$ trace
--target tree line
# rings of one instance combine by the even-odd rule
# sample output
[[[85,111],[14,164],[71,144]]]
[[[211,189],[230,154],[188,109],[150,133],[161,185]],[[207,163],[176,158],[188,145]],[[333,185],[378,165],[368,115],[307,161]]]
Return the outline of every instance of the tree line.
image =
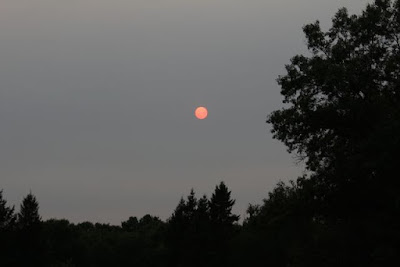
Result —
[[[231,212],[234,204],[230,191],[224,183],[217,185],[211,197],[203,196],[198,198],[193,190],[181,200],[168,220],[164,221],[148,214],[142,218],[131,217],[117,226],[89,222],[74,224],[64,220],[40,220],[36,198],[30,193],[23,201],[18,215],[0,196],[0,266],[251,266],[400,266],[400,192],[399,165],[400,159],[400,1],[375,0],[359,15],[349,15],[345,8],[340,9],[332,19],[332,28],[322,32],[319,21],[303,26],[309,54],[294,56],[286,67],[286,74],[278,78],[285,107],[271,113],[266,120],[272,125],[273,137],[286,145],[287,149],[305,163],[304,175],[288,183],[279,182],[260,204],[250,204],[242,224],[238,224],[239,217]]]
[[[205,194],[198,200],[193,189],[186,199],[182,197],[173,213],[167,221],[163,221],[156,216],[146,215],[139,219],[135,217],[130,217],[119,226],[105,224],[86,222],[75,224],[65,219],[56,219],[42,220],[39,211],[39,204],[34,195],[30,192],[22,201],[19,212],[15,214],[15,208],[8,205],[0,190],[0,227],[2,260],[2,266],[201,266],[213,262],[217,265],[223,265],[229,261],[229,243],[231,239],[240,228],[238,224],[239,216],[232,214],[232,208],[235,202],[231,197],[231,192],[222,181],[217,187],[209,200]]]

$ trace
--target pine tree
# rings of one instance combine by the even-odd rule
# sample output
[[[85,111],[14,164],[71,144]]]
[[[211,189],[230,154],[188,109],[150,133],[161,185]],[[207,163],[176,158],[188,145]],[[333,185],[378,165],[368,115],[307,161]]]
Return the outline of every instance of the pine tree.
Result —
[[[195,197],[195,193],[193,189],[191,189],[189,196],[188,195],[186,202],[182,197],[181,199],[169,220],[168,220],[170,225],[174,228],[176,227],[180,232],[184,231],[188,231],[191,227],[196,214],[197,206],[197,198]]]
[[[197,203],[196,216],[196,221],[198,226],[200,227],[204,227],[209,223],[210,219],[210,210],[209,201],[206,195],[203,195],[203,197],[199,199]]]
[[[231,192],[222,181],[215,189],[214,193],[212,195],[209,203],[210,215],[210,231],[211,235],[210,244],[210,253],[211,261],[215,263],[215,266],[225,266],[228,264],[229,246],[229,240],[233,237],[234,231],[234,223],[239,220],[239,216],[232,214],[232,208],[236,200],[231,199]]]
[[[194,189],[192,188],[189,195],[188,194],[187,200],[185,206],[184,213],[185,211],[185,216],[190,223],[192,224],[195,217],[196,212],[197,208],[197,199],[195,195]]]
[[[39,214],[39,205],[37,201],[35,196],[31,193],[29,193],[23,200],[22,205],[21,203],[20,211],[18,215],[18,225],[20,229],[27,230],[33,229],[39,225],[41,221],[41,218]]]
[[[197,208],[195,214],[194,221],[193,238],[193,243],[195,247],[194,260],[193,258],[194,263],[193,266],[213,266],[209,264],[213,258],[209,256],[213,254],[210,244],[212,241],[212,236],[213,234],[210,230],[212,229],[210,223],[209,201],[206,195],[203,195],[197,202]]]
[[[7,206],[7,202],[3,197],[3,190],[0,190],[0,232],[6,231],[11,229],[14,225],[15,223],[16,217],[14,213],[14,207],[9,207]]]
[[[23,200],[21,205],[20,210],[17,221],[18,233],[19,254],[25,256],[19,258],[20,263],[19,261],[18,265],[23,266],[39,266],[43,265],[44,257],[43,258],[44,252],[43,241],[41,238],[41,228],[42,224],[41,218],[39,214],[39,205],[37,201],[35,196],[30,192]]]
[[[170,250],[170,256],[171,256],[169,264],[170,266],[174,266],[187,265],[187,263],[190,259],[193,251],[192,246],[192,228],[195,211],[197,205],[197,201],[195,197],[194,190],[192,189],[186,201],[182,197],[179,202],[174,212],[168,221],[167,244]]]
[[[172,228],[175,228],[175,225],[178,229],[179,227],[179,226],[183,224],[185,220],[185,215],[186,203],[182,196],[179,202],[172,215],[168,220],[169,223]]]
[[[14,213],[14,207],[7,206],[7,201],[3,197],[3,192],[4,191],[0,190],[0,241],[1,239],[0,246],[0,255],[1,263],[5,266],[11,266],[15,265],[14,258],[15,260],[15,237],[14,239],[15,231],[14,233],[16,217]]]
[[[212,195],[209,205],[210,205],[210,218],[213,224],[229,227],[239,220],[239,216],[232,214],[232,208],[235,203],[235,200],[231,199],[231,193],[228,189],[224,182],[221,182],[220,185],[216,186],[215,191]]]

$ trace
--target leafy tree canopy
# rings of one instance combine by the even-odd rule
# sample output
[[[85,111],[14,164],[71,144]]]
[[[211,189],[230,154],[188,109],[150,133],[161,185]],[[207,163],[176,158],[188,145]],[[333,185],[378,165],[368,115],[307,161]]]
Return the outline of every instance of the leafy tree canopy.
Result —
[[[326,191],[319,200],[329,197],[330,192],[339,192],[343,196],[358,191],[360,196],[370,197],[370,189],[380,186],[381,190],[376,199],[391,198],[390,203],[395,204],[396,189],[400,180],[393,176],[399,161],[400,135],[400,1],[378,0],[368,5],[361,15],[349,15],[345,8],[339,10],[332,20],[332,27],[326,32],[322,31],[318,21],[303,28],[311,55],[297,55],[291,59],[291,64],[286,66],[287,74],[277,79],[286,105],[283,109],[275,111],[269,116],[267,122],[273,124],[272,132],[275,138],[283,142],[287,147],[289,152],[295,152],[306,163],[306,167],[317,185]]]
[[[267,121],[272,124],[274,137],[284,142],[290,152],[296,151],[307,160],[308,170],[315,171],[332,167],[339,159],[348,158],[360,152],[367,152],[366,144],[371,145],[381,153],[390,146],[379,147],[369,141],[394,130],[398,131],[400,71],[400,1],[393,4],[388,0],[377,0],[364,11],[360,16],[354,15],[349,16],[345,8],[339,10],[333,19],[333,27],[325,33],[321,30],[318,22],[304,26],[308,47],[312,53],[310,57],[298,55],[291,59],[291,64],[286,66],[287,75],[277,78],[282,88],[281,92],[288,107],[272,112]],[[398,145],[398,137],[381,140]]]

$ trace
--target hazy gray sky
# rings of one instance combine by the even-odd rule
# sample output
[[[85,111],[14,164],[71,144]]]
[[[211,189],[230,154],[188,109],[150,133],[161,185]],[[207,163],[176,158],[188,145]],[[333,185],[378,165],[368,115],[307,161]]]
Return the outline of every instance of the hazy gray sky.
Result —
[[[117,224],[131,216],[142,216],[149,213],[165,219],[172,213],[182,195],[186,196],[192,186],[199,195],[206,193],[209,197],[216,184],[222,180],[226,182],[236,200],[235,212],[243,216],[248,203],[259,203],[279,180],[295,179],[302,171],[282,144],[273,139],[265,119],[270,112],[281,107],[280,89],[275,81],[278,75],[285,74],[284,67],[293,55],[306,51],[301,26],[319,19],[326,30],[330,24],[330,20],[339,7],[346,6],[350,12],[359,13],[368,0],[337,1],[329,0],[88,0],[0,0],[0,186],[9,202],[18,206],[30,189],[37,196],[43,218],[66,218],[75,222],[87,220]],[[209,109],[209,117],[202,121],[195,119],[193,110],[201,104]]]

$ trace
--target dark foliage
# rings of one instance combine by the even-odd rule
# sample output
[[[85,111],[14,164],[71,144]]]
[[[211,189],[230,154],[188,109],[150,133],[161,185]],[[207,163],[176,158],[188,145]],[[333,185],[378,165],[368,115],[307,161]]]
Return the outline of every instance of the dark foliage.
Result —
[[[50,219],[42,222],[39,212],[39,205],[34,195],[28,194],[23,200],[16,224],[14,219],[13,208],[8,207],[0,194],[0,208],[3,215],[2,242],[6,251],[2,251],[2,266],[167,266],[200,266],[207,265],[215,266],[214,261],[218,260],[216,247],[209,244],[217,241],[213,236],[216,232],[215,226],[211,223],[210,208],[210,202],[205,195],[197,201],[193,189],[186,200],[181,199],[175,211],[167,223],[154,216],[146,215],[139,219],[132,217],[121,223],[121,227],[105,224],[86,222],[74,224],[64,219]],[[227,205],[229,212],[225,212],[224,216],[236,218],[230,211],[231,206]],[[229,197],[224,199],[233,205],[233,201]],[[232,221],[225,223],[226,226],[231,225]],[[228,193],[227,188],[223,185],[224,190]]]
[[[231,212],[235,201],[226,185],[221,181],[209,199],[205,195],[198,199],[192,189],[186,199],[182,197],[170,218],[165,222],[154,216],[130,217],[119,226],[87,222],[73,224],[66,220],[51,219],[42,222],[39,212],[39,204],[31,193],[23,199],[19,213],[15,216],[13,207],[8,207],[0,190],[0,266],[213,266],[399,266],[400,222],[400,199],[398,170],[400,143],[400,1],[377,0],[360,15],[348,15],[346,9],[339,10],[333,19],[333,25],[326,33],[321,30],[318,22],[303,27],[310,52],[310,56],[298,55],[286,66],[287,74],[278,78],[286,107],[272,113],[267,120],[272,124],[274,137],[284,143],[290,152],[295,152],[306,164],[306,175],[288,184],[280,182],[260,205],[249,205],[243,224],[238,224],[239,217]]]
[[[7,202],[3,197],[3,192],[4,191],[0,190],[0,232],[12,230],[13,227],[15,226],[16,216],[14,213],[14,207],[9,207],[7,206]]]
[[[15,227],[16,217],[14,213],[14,207],[7,206],[7,201],[3,197],[3,192],[4,191],[0,190],[0,255],[1,263],[6,264],[4,265],[9,265],[13,264],[12,258],[6,256],[14,253],[15,249],[15,243],[13,239]]]
[[[35,196],[30,192],[23,200],[20,209],[19,213],[17,215],[17,224],[16,239],[18,243],[17,246],[18,250],[17,259],[21,265],[39,265],[43,264],[44,256],[42,253],[43,251],[43,243],[41,238],[42,230],[42,224],[41,218],[39,214],[39,205],[37,201]]]
[[[216,188],[210,201],[205,195],[197,201],[193,188],[186,200],[182,198],[170,219],[168,221],[167,240],[167,245],[170,250],[170,266],[201,266],[205,265],[212,266],[217,265],[226,260],[225,255],[228,251],[221,249],[226,246],[233,233],[233,223],[238,220],[238,216],[232,214],[231,211],[234,201],[230,197],[230,192],[223,182]]]
[[[400,240],[398,226],[400,222],[400,200],[398,192],[400,180],[396,174],[399,158],[400,138],[400,1],[376,0],[360,16],[348,15],[346,8],[339,10],[333,19],[332,28],[326,32],[321,31],[318,21],[303,28],[311,56],[298,55],[291,59],[291,64],[286,66],[287,74],[278,78],[286,107],[271,114],[267,121],[272,124],[274,137],[286,144],[290,152],[296,152],[305,163],[309,175],[300,179],[289,188],[284,188],[281,184],[259,211],[259,217],[270,220],[275,217],[275,209],[269,210],[275,206],[282,206],[281,216],[292,216],[302,219],[296,225],[304,225],[314,238],[310,240],[294,239],[303,243],[296,249],[296,254],[287,256],[288,261],[284,264],[305,265],[307,259],[313,259],[318,265],[333,266],[343,265],[384,266],[399,260],[393,255],[399,252],[394,243]]]
[[[274,137],[285,143],[290,153],[294,151],[304,160],[318,190],[318,201],[322,204],[321,209],[328,208],[325,215],[340,220],[353,215],[355,209],[364,213],[369,210],[395,209],[400,200],[397,192],[400,182],[396,175],[396,166],[400,159],[398,151],[400,144],[400,12],[400,2],[393,3],[388,0],[378,0],[373,4],[369,5],[360,16],[353,15],[349,16],[346,9],[339,10],[333,19],[333,26],[328,32],[322,32],[318,22],[305,26],[304,30],[311,56],[298,55],[291,59],[291,64],[286,66],[287,75],[279,77],[278,82],[282,88],[281,92],[288,107],[274,112],[269,116],[268,122],[272,124]],[[379,188],[372,198],[370,193],[374,188]]]

